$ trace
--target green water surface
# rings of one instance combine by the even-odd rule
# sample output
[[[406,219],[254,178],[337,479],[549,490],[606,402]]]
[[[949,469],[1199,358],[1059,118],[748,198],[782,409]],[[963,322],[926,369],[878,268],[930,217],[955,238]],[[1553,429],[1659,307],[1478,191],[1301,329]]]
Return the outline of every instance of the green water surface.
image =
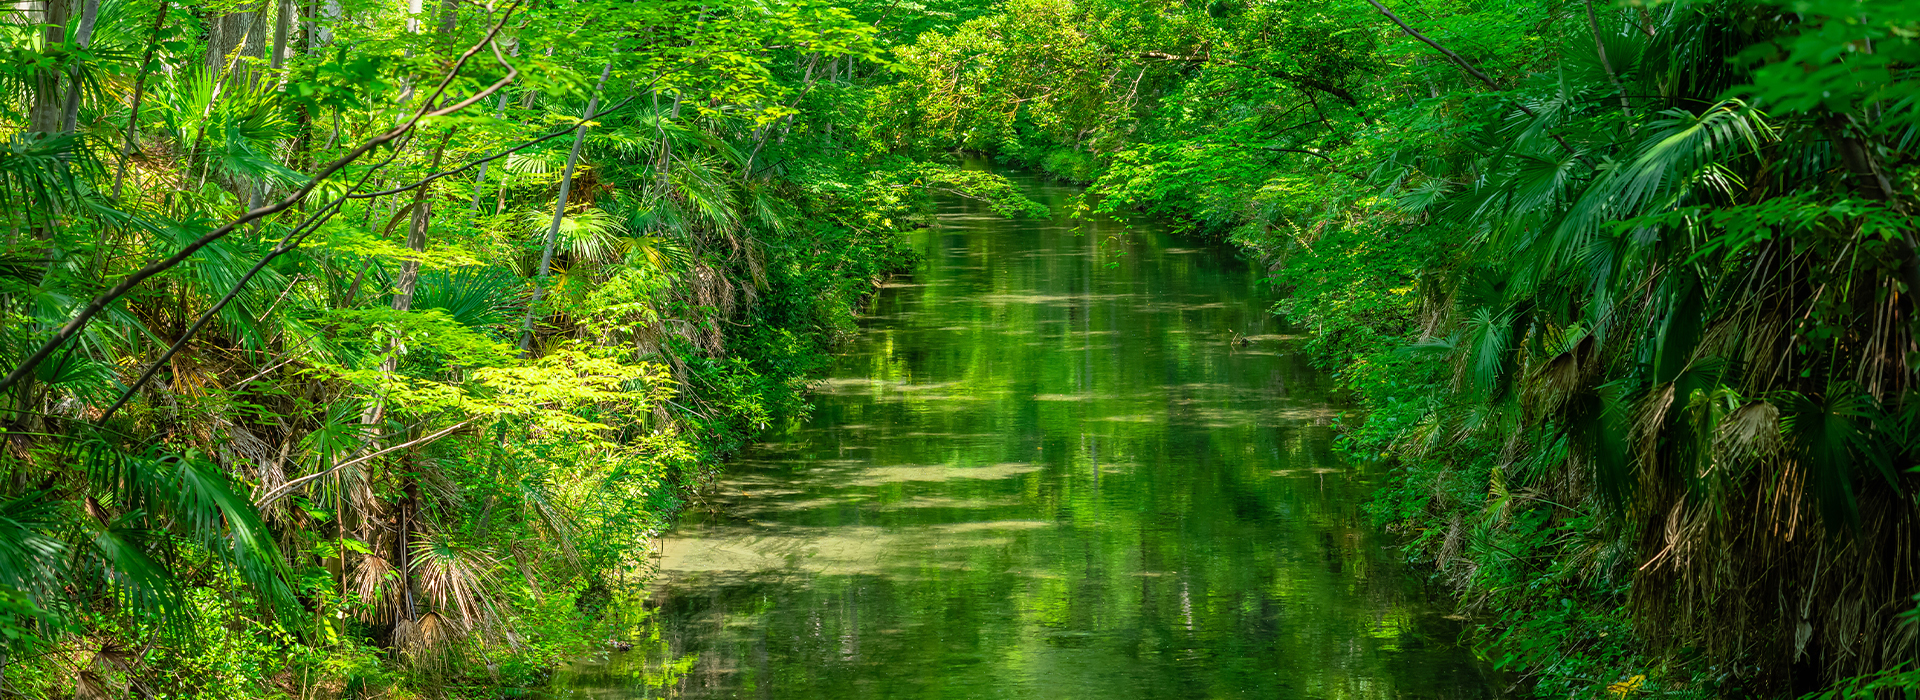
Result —
[[[1173,237],[1148,224],[999,219],[977,204],[953,200],[911,242],[925,259],[874,298],[857,336],[817,391],[812,419],[770,436],[729,466],[727,476],[663,543],[655,597],[658,646],[683,662],[685,673],[665,688],[635,682],[627,665],[660,663],[636,651],[576,669],[567,682],[576,696],[799,699],[1484,698],[1494,693],[1446,620],[1360,509],[1369,478],[1334,455],[1327,378],[1306,365],[1297,337],[1266,313],[1271,301],[1256,272],[1226,249]],[[1023,177],[1024,191],[1064,212],[1075,190]]]

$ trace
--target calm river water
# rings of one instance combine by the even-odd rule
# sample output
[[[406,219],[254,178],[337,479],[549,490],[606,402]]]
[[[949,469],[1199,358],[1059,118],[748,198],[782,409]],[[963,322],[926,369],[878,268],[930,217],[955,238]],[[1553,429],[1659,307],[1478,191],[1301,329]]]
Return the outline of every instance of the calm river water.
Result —
[[[1441,609],[1434,608],[1359,507],[1370,482],[1333,454],[1326,378],[1306,365],[1294,337],[1266,312],[1271,300],[1251,269],[1225,249],[1174,238],[1149,225],[997,218],[976,203],[944,203],[937,224],[911,237],[924,260],[877,295],[855,339],[818,389],[812,419],[771,435],[728,467],[727,476],[663,543],[651,643],[562,676],[573,697],[837,699],[1486,698],[1493,694]],[[1022,177],[1024,191],[1064,213],[1075,189]]]

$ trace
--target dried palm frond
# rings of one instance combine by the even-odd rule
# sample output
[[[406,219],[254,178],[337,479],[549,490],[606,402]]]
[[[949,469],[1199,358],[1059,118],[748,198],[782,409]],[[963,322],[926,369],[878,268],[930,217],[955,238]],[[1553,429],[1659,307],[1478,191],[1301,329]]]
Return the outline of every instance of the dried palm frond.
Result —
[[[423,533],[412,546],[412,574],[423,597],[449,623],[462,632],[469,632],[491,620],[497,607],[495,571],[500,563],[483,549],[463,545],[444,533]]]
[[[402,607],[400,588],[403,584],[396,569],[387,558],[370,554],[361,556],[349,575],[348,589],[360,602],[355,615],[369,624],[384,624],[404,615],[399,614]]]
[[[1755,401],[1744,404],[1728,415],[1720,422],[1715,438],[1717,448],[1724,460],[1761,460],[1780,456],[1785,446],[1782,438],[1779,409],[1766,401]]]
[[[435,612],[428,612],[416,618],[399,620],[395,623],[393,631],[393,646],[416,664],[435,666],[445,660],[449,642],[459,636],[444,618]]]

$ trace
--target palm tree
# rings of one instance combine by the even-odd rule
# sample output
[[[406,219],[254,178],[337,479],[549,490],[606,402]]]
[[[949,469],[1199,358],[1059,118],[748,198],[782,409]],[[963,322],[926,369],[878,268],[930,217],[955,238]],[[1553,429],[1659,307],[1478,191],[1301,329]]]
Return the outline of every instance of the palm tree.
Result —
[[[1897,212],[1910,205],[1847,176],[1849,139],[1882,153],[1913,127],[1876,118],[1879,103],[1866,99],[1848,114],[1825,106],[1798,109],[1719,96],[1740,92],[1764,100],[1770,92],[1729,56],[1765,40],[1791,41],[1818,26],[1819,17],[1779,18],[1733,2],[1666,5],[1643,34],[1626,13],[1595,26],[1614,75],[1563,76],[1555,92],[1498,125],[1505,141],[1491,154],[1458,165],[1425,158],[1429,177],[1452,178],[1472,189],[1432,210],[1480,237],[1453,274],[1451,351],[1460,370],[1457,388],[1502,417],[1491,424],[1527,427],[1514,438],[1541,468],[1530,483],[1554,500],[1618,514],[1615,536],[1639,551],[1632,598],[1647,635],[1662,645],[1696,644],[1723,664],[1750,658],[1806,662],[1832,679],[1898,665],[1918,650],[1897,627],[1916,585],[1900,574],[1919,564],[1909,543],[1920,520],[1907,467],[1915,463],[1914,305],[1906,282],[1910,252],[1882,237],[1911,234]],[[1785,678],[1750,678],[1757,688],[1786,687]],[[1630,128],[1616,128],[1623,114],[1607,105],[1627,104]]]

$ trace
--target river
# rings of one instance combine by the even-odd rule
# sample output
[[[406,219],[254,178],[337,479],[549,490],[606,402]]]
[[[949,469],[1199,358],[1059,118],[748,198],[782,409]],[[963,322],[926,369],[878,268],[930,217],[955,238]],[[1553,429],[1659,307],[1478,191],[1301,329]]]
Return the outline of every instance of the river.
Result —
[[[1139,222],[1001,219],[974,202],[944,201],[935,224],[910,236],[923,261],[874,297],[853,340],[817,390],[812,418],[773,432],[729,466],[725,477],[662,543],[649,647],[574,669],[560,679],[574,698],[642,698],[1131,700],[1153,698],[1487,698],[1495,694],[1447,619],[1361,510],[1370,476],[1335,456],[1328,378],[1306,365],[1295,336],[1267,312],[1272,299],[1254,271],[1223,247],[1181,239]],[[1020,176],[1023,191],[1063,213],[1076,189]]]

